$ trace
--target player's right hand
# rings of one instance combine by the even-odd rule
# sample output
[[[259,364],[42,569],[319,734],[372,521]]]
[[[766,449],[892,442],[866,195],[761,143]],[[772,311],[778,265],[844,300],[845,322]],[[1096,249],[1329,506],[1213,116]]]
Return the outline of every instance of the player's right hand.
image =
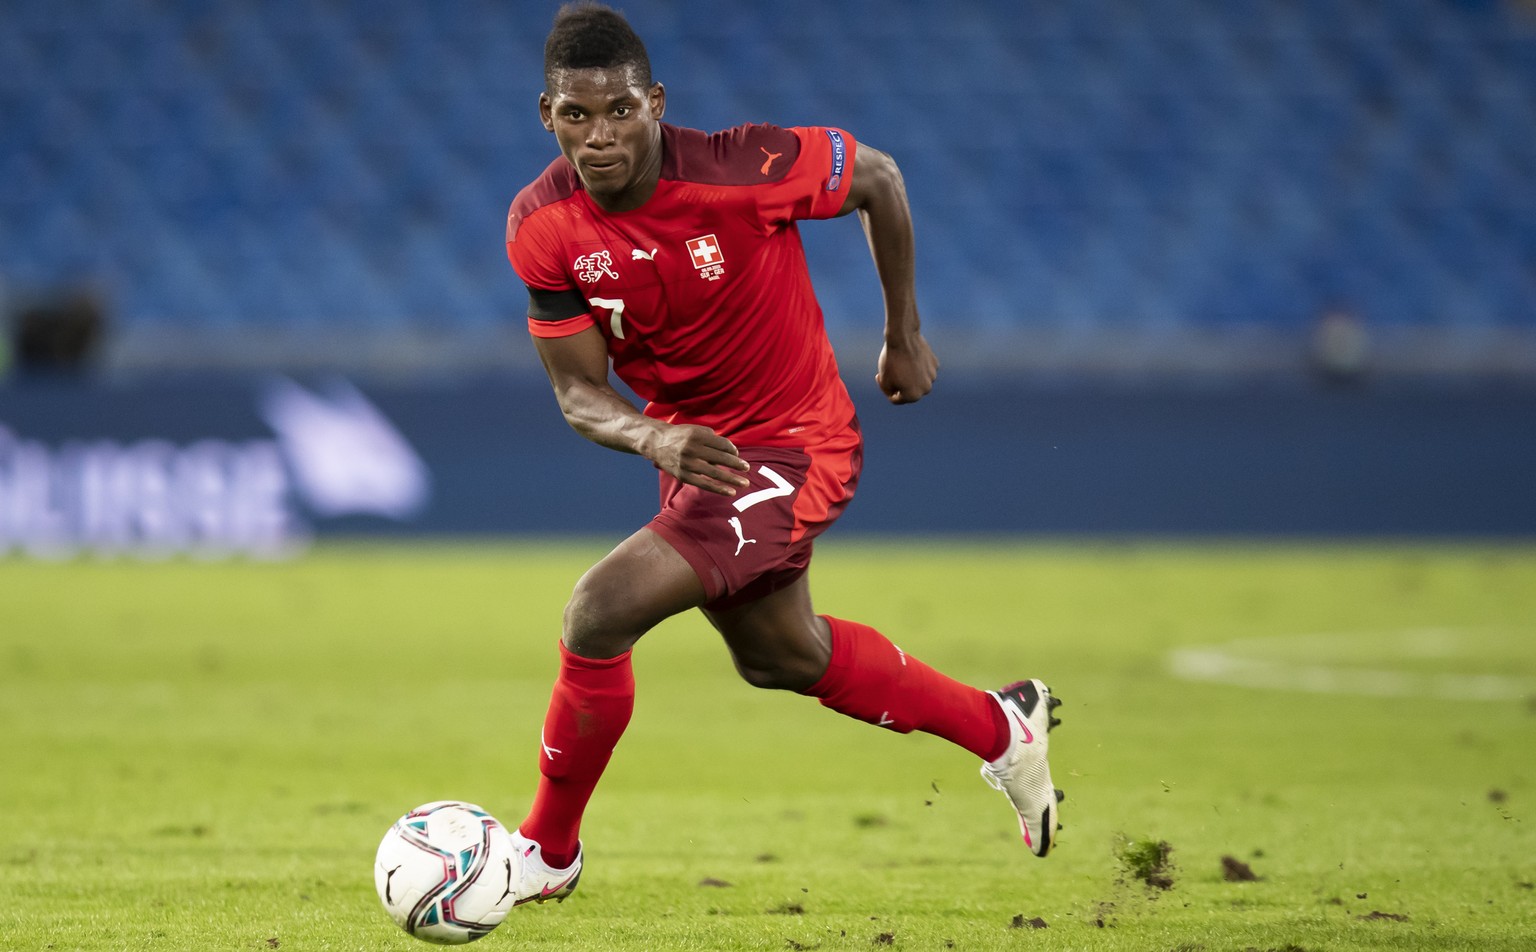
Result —
[[[750,464],[739,456],[734,444],[707,427],[689,424],[671,425],[661,433],[650,457],[656,466],[686,484],[725,496],[734,496],[739,489],[747,487],[749,482],[744,473],[750,470]]]

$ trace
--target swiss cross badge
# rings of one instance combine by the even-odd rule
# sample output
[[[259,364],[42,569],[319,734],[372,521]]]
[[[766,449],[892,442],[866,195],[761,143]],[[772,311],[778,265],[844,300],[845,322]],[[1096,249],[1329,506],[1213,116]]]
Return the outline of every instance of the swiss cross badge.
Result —
[[[724,274],[723,253],[714,233],[688,240],[686,244],[692,263],[699,272],[701,277],[710,280],[719,280]]]

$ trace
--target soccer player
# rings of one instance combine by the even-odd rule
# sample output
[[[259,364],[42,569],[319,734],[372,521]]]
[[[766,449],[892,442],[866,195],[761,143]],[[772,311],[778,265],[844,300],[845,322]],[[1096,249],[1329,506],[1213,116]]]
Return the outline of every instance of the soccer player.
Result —
[[[813,611],[807,573],[814,541],[847,506],[860,476],[861,434],[812,290],[796,221],[859,213],[883,290],[886,320],[876,382],[892,404],[911,403],[930,393],[938,363],[920,331],[915,301],[912,226],[902,178],[892,158],[838,129],[743,125],[715,135],[665,124],[666,91],[653,78],[645,46],[620,14],[598,3],[563,6],[547,39],[540,115],[563,153],[511,203],[506,231],[507,256],[529,291],[529,328],[565,418],[579,434],[604,447],[645,457],[660,471],[660,512],[581,577],[565,610],[560,665],[538,753],[541,776],[530,811],[513,835],[522,863],[517,902],[562,899],[575,888],[582,867],[579,820],[634,708],[630,649],[656,623],[689,609],[702,608],[749,685],[799,692],[842,714],[897,732],[929,731],[983,758],[982,775],[1013,802],[1026,846],[1043,858],[1055,843],[1058,801],[1045,756],[1056,700],[1040,680],[1023,680],[993,693],[958,683],[898,648],[873,628]],[[614,389],[610,371],[648,401],[643,413]]]

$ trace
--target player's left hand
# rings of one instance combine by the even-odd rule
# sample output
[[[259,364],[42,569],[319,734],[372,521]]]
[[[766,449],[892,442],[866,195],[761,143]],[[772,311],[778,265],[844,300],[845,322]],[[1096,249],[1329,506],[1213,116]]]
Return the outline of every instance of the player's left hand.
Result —
[[[931,391],[937,374],[938,360],[924,337],[919,333],[902,343],[887,342],[880,353],[876,378],[877,384],[892,404],[903,404],[916,402]]]

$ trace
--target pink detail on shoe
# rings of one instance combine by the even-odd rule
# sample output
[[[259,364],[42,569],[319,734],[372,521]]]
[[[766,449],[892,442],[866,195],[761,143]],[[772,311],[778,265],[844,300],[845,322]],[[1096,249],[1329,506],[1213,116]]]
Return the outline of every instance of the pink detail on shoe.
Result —
[[[538,895],[532,895],[516,901],[513,905],[521,905],[528,902],[536,901],[541,903],[556,896],[568,887],[573,880],[580,874],[578,869],[560,883],[552,886],[547,885],[543,887]]]
[[[545,886],[541,891],[541,899],[547,899],[565,889],[576,877],[579,873],[574,873],[560,883],[552,887]]]
[[[1010,712],[1024,734],[1024,743],[1029,744],[1033,743],[1034,738],[1025,719],[1015,709]],[[1026,839],[1028,838],[1026,832]]]

